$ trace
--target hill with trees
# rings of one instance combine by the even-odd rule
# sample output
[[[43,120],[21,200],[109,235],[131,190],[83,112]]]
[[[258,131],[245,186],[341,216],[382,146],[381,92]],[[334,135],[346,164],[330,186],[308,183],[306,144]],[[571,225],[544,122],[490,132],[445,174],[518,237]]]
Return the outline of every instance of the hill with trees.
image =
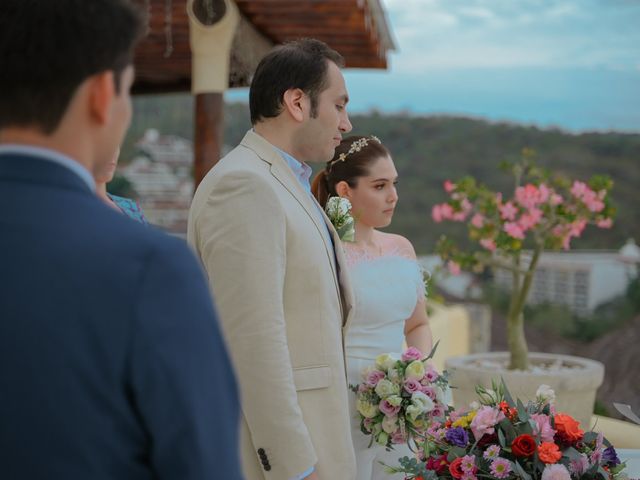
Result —
[[[595,173],[608,174],[615,182],[612,196],[618,209],[617,219],[612,230],[588,228],[583,237],[575,241],[575,248],[619,249],[630,236],[640,241],[640,134],[608,132],[575,134],[558,129],[546,129],[510,123],[499,123],[470,118],[442,116],[416,116],[406,113],[388,114],[375,112],[350,116],[356,134],[373,134],[379,137],[392,153],[400,176],[399,189],[400,201],[390,230],[407,236],[414,244],[419,255],[432,253],[437,240],[443,232],[465,242],[466,230],[459,225],[435,224],[430,215],[432,206],[445,200],[442,184],[447,178],[453,181],[465,175],[472,175],[483,183],[507,193],[512,189],[509,178],[498,167],[504,160],[516,160],[524,147],[533,148],[538,153],[538,164],[577,179],[586,180]],[[147,127],[157,128],[162,134],[174,134],[189,138],[193,136],[193,99],[189,95],[136,97],[134,122],[123,147],[123,160],[132,157],[135,140],[141,137]],[[235,103],[226,105],[225,115],[224,141],[227,146],[235,146],[250,126],[247,104]]]

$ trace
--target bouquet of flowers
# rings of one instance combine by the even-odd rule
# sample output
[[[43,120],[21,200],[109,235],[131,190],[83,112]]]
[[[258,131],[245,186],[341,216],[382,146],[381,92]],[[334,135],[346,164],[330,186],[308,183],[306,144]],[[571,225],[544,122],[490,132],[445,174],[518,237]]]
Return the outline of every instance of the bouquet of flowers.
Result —
[[[351,242],[355,241],[355,224],[354,219],[351,214],[351,204],[348,199],[340,197],[333,197],[329,198],[325,207],[325,212],[338,233],[339,238],[343,241]]]
[[[543,385],[538,389],[536,400],[525,405],[520,400],[514,401],[503,383],[498,386],[492,384],[492,389],[476,388],[481,403],[475,403],[469,411],[451,411],[442,422],[433,423],[420,443],[419,459],[404,457],[399,460],[401,467],[388,467],[389,472],[404,472],[407,480],[450,479],[475,480],[479,478],[491,479],[554,480],[605,480],[617,478],[626,465],[618,459],[615,449],[600,433],[583,431],[578,422],[569,415],[556,412],[553,406],[554,394],[550,388]]]
[[[423,439],[432,421],[442,422],[449,408],[445,402],[445,395],[448,385],[446,374],[439,374],[428,361],[434,355],[435,347],[427,357],[415,347],[409,347],[398,359],[390,354],[379,355],[376,359],[375,366],[363,370],[363,382],[358,385],[349,387],[356,393],[356,407],[360,417],[361,432],[371,437],[370,447],[374,441],[388,449],[392,449],[394,444],[407,443],[413,450],[412,443],[418,438]]]

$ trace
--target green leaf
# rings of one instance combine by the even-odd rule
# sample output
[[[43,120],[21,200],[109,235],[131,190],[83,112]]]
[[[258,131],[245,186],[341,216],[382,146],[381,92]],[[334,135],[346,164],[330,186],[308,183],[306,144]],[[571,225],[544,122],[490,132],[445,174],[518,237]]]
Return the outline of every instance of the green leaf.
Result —
[[[514,467],[514,471],[516,472],[519,479],[524,480],[532,480],[531,476],[527,473],[517,460],[513,462]]]

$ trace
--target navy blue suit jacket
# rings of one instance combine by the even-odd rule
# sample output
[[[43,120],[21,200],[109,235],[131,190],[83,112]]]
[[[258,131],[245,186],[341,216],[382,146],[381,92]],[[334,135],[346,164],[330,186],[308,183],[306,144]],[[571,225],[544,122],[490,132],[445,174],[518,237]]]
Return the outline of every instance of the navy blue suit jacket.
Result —
[[[239,408],[236,386],[203,273],[183,241],[146,227],[103,205],[73,171],[41,158],[0,153],[0,478],[4,480],[199,479],[241,479],[237,448]]]

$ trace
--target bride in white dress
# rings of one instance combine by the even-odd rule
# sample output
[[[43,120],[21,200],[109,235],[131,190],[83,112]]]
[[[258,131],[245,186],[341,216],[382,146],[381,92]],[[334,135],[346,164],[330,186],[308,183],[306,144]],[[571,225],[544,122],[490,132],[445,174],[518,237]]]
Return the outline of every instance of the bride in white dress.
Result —
[[[398,199],[396,187],[398,175],[389,152],[376,137],[353,136],[344,139],[336,149],[334,157],[314,180],[312,191],[323,207],[330,196],[340,196],[348,199],[352,206],[351,212],[355,220],[355,241],[342,243],[349,266],[355,297],[354,311],[345,339],[348,383],[353,385],[361,383],[361,369],[373,365],[378,354],[402,351],[402,340],[426,353],[430,352],[432,339],[425,308],[423,274],[416,260],[415,252],[410,242],[402,236],[378,231],[390,224]],[[355,407],[355,395],[350,403],[353,441],[357,460],[357,480],[403,479],[402,475],[393,476],[386,473],[379,462],[397,466],[399,457],[414,455],[406,446],[398,445],[390,452],[375,443],[368,449],[371,437],[362,434]]]

